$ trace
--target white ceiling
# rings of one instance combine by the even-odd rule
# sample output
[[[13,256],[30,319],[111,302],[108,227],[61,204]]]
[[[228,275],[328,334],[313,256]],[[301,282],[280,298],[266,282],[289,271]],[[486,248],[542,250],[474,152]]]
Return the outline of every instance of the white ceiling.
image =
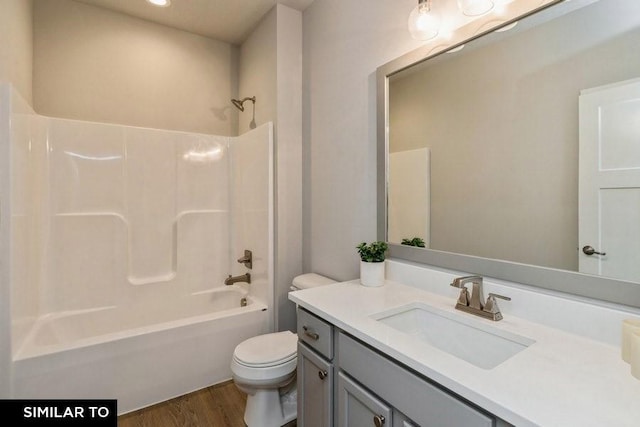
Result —
[[[261,19],[275,4],[279,3],[302,11],[311,4],[314,0],[172,0],[170,6],[163,8],[153,6],[145,0],[75,0],[80,2],[101,7],[168,26],[187,31],[233,44],[239,44],[246,38]]]

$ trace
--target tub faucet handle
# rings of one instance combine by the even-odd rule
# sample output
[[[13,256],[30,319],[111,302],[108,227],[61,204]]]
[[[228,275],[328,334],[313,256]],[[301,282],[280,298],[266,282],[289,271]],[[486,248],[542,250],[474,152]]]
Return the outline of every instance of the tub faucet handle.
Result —
[[[244,256],[238,259],[237,262],[241,264],[244,264],[248,269],[252,269],[252,252],[249,250],[244,250]]]

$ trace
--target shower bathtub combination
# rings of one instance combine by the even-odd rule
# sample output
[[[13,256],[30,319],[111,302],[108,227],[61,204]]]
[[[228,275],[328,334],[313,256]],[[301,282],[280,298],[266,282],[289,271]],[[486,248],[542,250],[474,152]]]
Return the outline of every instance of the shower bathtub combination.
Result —
[[[3,183],[2,216],[10,220],[0,236],[1,247],[9,249],[8,269],[11,317],[8,346],[11,350],[11,398],[118,399],[118,413],[124,413],[230,379],[230,362],[235,346],[249,337],[272,331],[273,271],[273,159],[272,124],[263,125],[237,138],[51,118],[36,115],[9,85],[0,85],[0,121],[11,130],[5,139],[0,136],[2,167],[10,167],[9,183]],[[245,265],[235,262],[247,249],[253,252],[252,282],[224,286],[225,277],[247,273]]]

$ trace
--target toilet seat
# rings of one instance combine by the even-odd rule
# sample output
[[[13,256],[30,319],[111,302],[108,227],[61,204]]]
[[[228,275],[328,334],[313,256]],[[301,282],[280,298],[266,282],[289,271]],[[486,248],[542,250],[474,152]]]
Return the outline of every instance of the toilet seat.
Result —
[[[235,382],[241,384],[250,384],[256,386],[263,386],[278,387],[281,382],[292,377],[296,370],[297,364],[297,357],[291,360],[282,364],[268,367],[250,367],[243,364],[234,358],[231,364],[231,369]]]
[[[235,348],[231,365],[231,369],[235,379],[243,384],[247,382],[257,385],[261,385],[280,382],[294,374],[297,364],[297,335],[289,331],[285,331],[257,336],[244,341]]]
[[[262,335],[251,338],[239,344],[234,351],[233,358],[235,362],[246,367],[253,368],[266,368],[280,366],[296,359],[297,355],[297,335],[289,331],[274,333]]]
[[[255,369],[274,367],[282,365],[297,358],[297,355],[294,353],[284,358],[276,360],[272,362],[264,363],[250,363],[243,360],[235,356],[234,355],[234,360],[239,364],[246,367],[251,368],[257,368]]]

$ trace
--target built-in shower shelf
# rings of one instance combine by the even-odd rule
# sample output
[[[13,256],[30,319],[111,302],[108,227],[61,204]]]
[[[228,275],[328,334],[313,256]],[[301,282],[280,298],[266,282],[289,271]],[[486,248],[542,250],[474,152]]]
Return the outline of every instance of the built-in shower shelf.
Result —
[[[170,282],[174,280],[177,275],[175,271],[165,275],[156,276],[138,277],[128,276],[127,280],[128,280],[130,284],[135,285],[145,285],[163,283]]]

